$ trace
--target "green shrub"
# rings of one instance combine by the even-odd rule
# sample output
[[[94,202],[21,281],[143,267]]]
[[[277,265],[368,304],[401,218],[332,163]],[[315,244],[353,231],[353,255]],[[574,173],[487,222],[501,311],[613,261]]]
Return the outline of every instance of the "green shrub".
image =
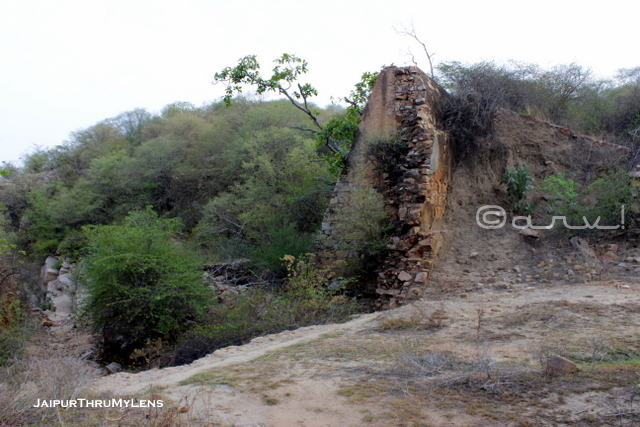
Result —
[[[214,306],[208,324],[199,326],[188,332],[180,341],[175,350],[171,365],[185,364],[223,347],[242,344],[255,337],[311,325],[345,321],[353,314],[357,312],[358,307],[354,300],[338,295],[345,286],[344,280],[332,278],[332,273],[327,269],[317,268],[314,257],[306,259],[286,255],[283,259],[288,271],[288,276],[284,286],[274,289],[256,288],[239,295],[225,297],[225,303]]]
[[[0,295],[0,367],[4,366],[10,361],[20,356],[23,350],[26,339],[25,334],[26,330],[24,326],[25,318],[25,313],[19,299],[13,294]]]
[[[282,257],[288,254],[295,256],[300,256],[311,251],[313,247],[314,237],[311,233],[300,233],[295,228],[295,224],[288,222],[275,221],[267,226],[266,235],[261,241],[259,246],[253,255],[257,259],[259,266],[274,271],[283,270]]]
[[[86,235],[79,231],[72,230],[66,234],[66,235],[60,243],[58,247],[60,254],[69,258],[70,262],[77,263],[85,252],[88,242]]]
[[[399,179],[403,176],[405,170],[401,168],[403,158],[408,152],[410,148],[409,144],[403,142],[400,137],[396,136],[388,138],[381,138],[368,141],[367,152],[368,159],[373,162],[377,170],[381,170],[382,172],[387,174],[389,182],[389,187],[393,187],[397,184]]]
[[[385,204],[383,195],[372,188],[368,188],[356,182],[348,195],[348,203],[338,210],[333,219],[336,223],[337,249],[341,262],[336,266],[337,273],[342,276],[352,278],[359,278],[358,283],[354,282],[350,286],[355,292],[369,292],[362,288],[368,276],[374,272],[382,256],[388,251],[389,233],[394,227],[390,216],[385,209]]]
[[[507,192],[512,204],[512,208],[515,213],[527,213],[534,209],[532,205],[527,204],[526,195],[527,191],[534,187],[529,183],[535,181],[527,168],[519,165],[517,168],[507,170],[501,182],[507,186]]]
[[[202,280],[199,265],[194,257],[171,238],[180,228],[179,220],[159,219],[151,209],[131,212],[121,225],[93,226],[83,228],[89,240],[87,258],[83,261],[82,280],[90,292],[85,308],[96,330],[101,332],[107,343],[124,345],[141,345],[146,339],[158,339],[175,340],[189,322],[202,320],[209,306],[210,292]]]
[[[629,226],[633,218],[627,214],[624,219],[625,224],[621,224],[621,207],[625,204],[625,211],[630,211],[634,202],[632,196],[628,172],[622,169],[607,173],[588,185],[580,185],[573,180],[560,174],[547,177],[537,189],[558,198],[552,201],[552,215],[566,217],[568,225],[577,226],[585,225],[585,219],[592,225],[600,218],[598,225],[610,226],[621,225]]]
[[[29,332],[25,325],[20,325],[0,332],[0,367],[4,367],[11,364],[14,361],[20,358],[23,354],[25,346],[29,338]]]

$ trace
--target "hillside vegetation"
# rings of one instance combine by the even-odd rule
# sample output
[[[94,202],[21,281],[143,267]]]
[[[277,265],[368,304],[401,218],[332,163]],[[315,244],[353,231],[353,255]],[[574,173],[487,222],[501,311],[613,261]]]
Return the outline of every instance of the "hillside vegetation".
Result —
[[[86,314],[102,339],[106,357],[144,366],[186,363],[224,345],[243,343],[255,336],[305,325],[345,319],[357,309],[352,284],[359,276],[336,278],[304,258],[313,248],[313,237],[319,226],[357,125],[359,111],[375,78],[367,72],[349,101],[350,109],[334,106],[319,108],[310,102],[316,90],[305,84],[287,100],[266,101],[232,96],[237,90],[233,85],[225,101],[199,107],[177,101],[156,114],[138,108],[72,133],[68,141],[52,149],[34,150],[20,167],[4,164],[0,189],[2,270],[15,274],[19,249],[31,259],[39,262],[52,253],[79,266],[76,277],[93,291]],[[499,65],[487,62],[468,65],[457,63],[440,64],[436,78],[452,95],[442,108],[444,124],[454,137],[456,163],[474,161],[479,139],[491,133],[496,111],[507,108],[627,146],[630,150],[627,159],[606,167],[627,171],[640,160],[640,68],[623,70],[612,80],[601,80],[575,63],[545,70],[530,64]],[[251,293],[214,295],[202,279],[199,267],[248,258],[242,269],[255,285]],[[284,94],[280,81],[295,84],[307,66],[278,71],[270,78],[256,76],[257,65],[249,61],[215,75],[219,78]],[[16,329],[22,311],[18,286],[2,276],[0,331],[3,337]],[[3,339],[0,350],[0,362],[16,354],[14,342]],[[277,64],[285,66],[304,63],[298,58],[284,55]],[[137,302],[118,311],[108,304],[114,296],[118,302]],[[199,303],[186,301],[178,295],[184,291]],[[42,291],[31,299],[45,304]]]

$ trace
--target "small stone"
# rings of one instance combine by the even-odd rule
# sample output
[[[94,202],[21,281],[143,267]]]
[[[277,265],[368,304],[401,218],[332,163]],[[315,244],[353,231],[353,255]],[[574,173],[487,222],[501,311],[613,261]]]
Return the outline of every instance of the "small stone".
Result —
[[[477,252],[471,252],[469,256],[471,258],[475,258],[480,254]]]
[[[573,362],[563,357],[556,355],[550,355],[547,360],[545,365],[544,372],[546,376],[555,377],[569,374],[573,374],[580,371],[580,368]]]
[[[413,279],[413,276],[410,274],[404,271],[401,271],[398,275],[398,280],[405,282],[409,281]]]
[[[105,367],[109,374],[114,374],[121,371],[122,370],[121,365],[116,362],[112,362]]]
[[[574,265],[573,270],[576,271],[585,270],[585,267],[582,265]]]
[[[619,258],[615,253],[611,251],[607,251],[605,254],[600,257],[601,260],[606,261],[611,261],[616,260]]]
[[[540,231],[531,229],[527,227],[520,229],[519,234],[524,235],[522,236],[529,237],[535,239],[539,239],[541,235]]]
[[[424,272],[420,272],[416,274],[415,278],[415,282],[418,283],[425,283],[428,277],[428,274]]]
[[[537,266],[538,267],[543,267],[547,264],[546,263],[545,261],[541,261]]]
[[[628,263],[624,262],[626,263],[621,263],[617,264],[617,267],[627,268],[628,269],[634,267],[634,264]]]

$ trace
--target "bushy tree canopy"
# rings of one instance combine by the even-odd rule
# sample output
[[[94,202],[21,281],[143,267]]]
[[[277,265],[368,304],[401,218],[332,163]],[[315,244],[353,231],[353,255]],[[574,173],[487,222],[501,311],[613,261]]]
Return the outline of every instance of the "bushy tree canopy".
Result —
[[[88,226],[84,229],[89,241],[88,254],[83,263],[82,278],[89,292],[85,308],[96,330],[100,331],[108,344],[116,343],[122,346],[139,344],[148,339],[175,339],[180,331],[184,330],[188,322],[202,319],[211,300],[209,291],[201,277],[196,259],[172,239],[181,226],[177,219],[159,219],[150,207],[145,210],[134,211],[119,225]]]

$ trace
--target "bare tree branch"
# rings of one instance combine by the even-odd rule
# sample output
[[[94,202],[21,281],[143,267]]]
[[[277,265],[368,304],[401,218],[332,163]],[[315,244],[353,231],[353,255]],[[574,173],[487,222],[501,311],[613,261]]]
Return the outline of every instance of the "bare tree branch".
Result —
[[[433,59],[432,59],[435,54],[430,54],[427,48],[425,43],[417,36],[413,22],[412,21],[410,29],[404,26],[399,29],[395,28],[396,33],[400,35],[404,35],[408,36],[412,38],[421,45],[426,55],[427,59],[429,63],[430,71],[430,76],[434,77]],[[412,57],[412,62],[417,65],[414,56],[409,49],[409,53]]]
[[[318,130],[306,128],[301,127],[297,126],[289,126],[290,129],[294,129],[307,132],[314,133],[318,133]]]
[[[296,101],[294,97],[289,94],[288,91],[279,84],[277,85],[279,92],[285,96],[294,106],[302,111],[309,117],[310,117],[314,124],[320,129],[322,129],[322,125],[319,122],[316,116],[306,106],[307,102],[306,100],[306,96],[302,95],[305,105],[305,106],[301,105],[300,103]]]

